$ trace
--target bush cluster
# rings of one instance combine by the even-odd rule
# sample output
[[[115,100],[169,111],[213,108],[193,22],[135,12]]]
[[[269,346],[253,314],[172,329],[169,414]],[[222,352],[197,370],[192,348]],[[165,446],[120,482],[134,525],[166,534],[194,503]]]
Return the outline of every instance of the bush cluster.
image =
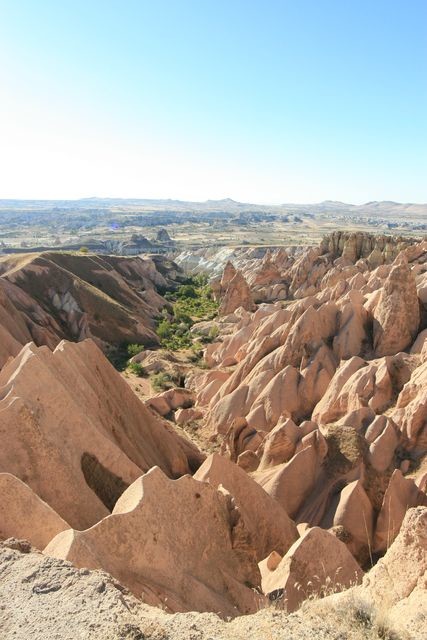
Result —
[[[218,305],[213,298],[211,289],[205,276],[199,275],[190,278],[175,291],[166,293],[165,298],[172,303],[173,309],[172,317],[166,313],[160,321],[157,327],[157,333],[162,347],[173,351],[191,348],[194,340],[189,330],[195,321],[212,319],[217,311]],[[215,336],[204,340],[208,342],[213,340]]]
[[[179,386],[180,381],[178,377],[166,372],[158,372],[160,373],[154,374],[150,377],[150,381],[152,386],[155,391],[159,392],[167,390]]]
[[[144,348],[143,344],[127,343],[122,343],[114,348],[111,348],[107,354],[108,359],[119,372],[128,369],[137,375],[142,376],[143,367],[138,363],[129,363],[130,358],[140,353]]]

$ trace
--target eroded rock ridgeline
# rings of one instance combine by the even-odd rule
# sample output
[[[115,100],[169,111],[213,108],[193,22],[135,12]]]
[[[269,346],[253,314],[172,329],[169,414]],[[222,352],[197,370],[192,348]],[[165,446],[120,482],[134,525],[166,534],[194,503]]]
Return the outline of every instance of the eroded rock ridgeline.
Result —
[[[427,324],[427,242],[382,248],[380,265],[368,259],[380,244],[362,243],[353,258],[349,257],[350,237],[342,243],[338,234],[327,248],[311,248],[297,256],[274,252],[237,270],[230,262],[214,290],[222,302],[221,316],[202,328],[216,325],[218,336],[205,350],[207,369],[189,374],[184,389],[171,389],[142,403],[92,340],[60,343],[53,351],[47,346],[19,345],[32,335],[16,306],[3,305],[3,325],[10,334],[16,330],[16,351],[0,371],[1,409],[0,487],[0,537],[28,538],[44,555],[1,549],[0,579],[37,566],[44,586],[56,575],[59,608],[64,607],[61,591],[64,567],[68,568],[73,597],[86,588],[77,577],[86,575],[93,586],[95,573],[77,573],[64,559],[82,570],[105,570],[139,599],[170,612],[209,611],[228,617],[254,613],[275,598],[289,611],[297,610],[307,598],[318,598],[338,590],[372,598],[378,606],[385,591],[392,593],[388,610],[398,612],[406,605],[414,638],[423,626],[418,612],[426,603],[425,577],[426,541],[423,531],[427,501]],[[182,432],[188,425],[218,450],[206,457]],[[255,305],[260,290],[285,287],[286,301]],[[123,611],[115,605],[114,591],[108,587],[108,601],[121,621]],[[397,587],[386,582],[388,570],[402,576]],[[337,598],[337,604],[322,603],[330,613],[349,602]],[[148,608],[143,610],[156,623],[166,615]],[[24,600],[30,596],[24,586],[16,596]],[[392,615],[393,628],[399,628],[400,615]],[[226,630],[216,617],[218,635]],[[129,595],[132,611],[141,608]]]
[[[329,640],[335,636],[349,640],[378,640],[386,635],[423,640],[425,633],[425,573],[427,569],[426,523],[427,509],[419,507],[408,512],[399,535],[384,557],[363,580],[362,584],[337,595],[307,602],[301,610],[291,615],[273,607],[263,608],[255,614],[235,618],[226,623],[213,613],[179,613],[172,615],[145,605],[126,590],[111,576],[98,570],[78,569],[69,563],[38,552],[25,543],[12,539],[0,545],[0,626],[4,638],[31,638],[35,640],[74,640],[78,636],[90,640],[187,640],[191,638],[199,640],[234,640],[241,637],[282,640]]]
[[[5,256],[0,259],[0,334],[2,338],[0,349],[0,365],[4,364],[8,357],[17,355],[21,347],[32,340],[38,346],[46,345],[53,349],[63,339],[75,341],[91,338],[102,348],[124,342],[155,346],[159,344],[155,329],[155,319],[168,303],[157,291],[174,285],[183,275],[175,264],[161,255],[150,258],[127,258],[51,252],[49,253]]]
[[[340,279],[340,272],[345,269],[349,276],[349,268],[353,266],[353,275],[370,270],[384,264],[390,264],[402,250],[419,244],[420,239],[389,235],[379,235],[363,232],[350,232],[336,231],[326,236],[318,246],[296,246],[271,248],[265,247],[241,247],[235,248],[225,247],[219,250],[205,249],[194,252],[183,252],[176,257],[177,262],[189,273],[206,272],[218,283],[229,261],[245,278],[257,303],[270,302],[282,299],[297,299],[315,293],[329,282]]]

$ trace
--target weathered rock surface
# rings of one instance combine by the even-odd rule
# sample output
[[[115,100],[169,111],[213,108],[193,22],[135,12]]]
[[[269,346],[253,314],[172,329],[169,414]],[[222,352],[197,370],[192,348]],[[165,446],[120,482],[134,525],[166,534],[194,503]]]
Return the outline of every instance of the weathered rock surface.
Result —
[[[0,275],[1,289],[5,289],[12,305],[22,314],[21,326],[24,318],[28,327],[24,339],[19,340],[21,346],[32,340],[39,346],[46,344],[53,349],[62,339],[81,340],[90,337],[102,347],[108,344],[139,343],[149,346],[159,344],[155,331],[155,318],[163,307],[169,303],[155,291],[157,286],[164,287],[172,283],[168,275],[160,273],[161,265],[148,258],[125,258],[110,256],[92,256],[63,253],[46,252],[40,254],[10,255],[0,258]]]
[[[295,525],[281,506],[264,491],[259,484],[249,477],[247,473],[226,458],[217,454],[211,454],[195,474],[194,478],[203,482],[207,482],[215,487],[223,486],[233,496],[241,514],[246,527],[251,535],[252,543],[256,551],[257,561],[264,558],[274,549],[283,555],[298,537],[298,533]]]
[[[404,478],[400,470],[396,469],[393,473],[385,493],[377,521],[373,548],[374,552],[383,552],[387,550],[395,539],[398,534],[406,512],[408,508],[418,506],[427,506],[427,495],[418,488],[413,479],[409,478]]]
[[[76,528],[85,528],[92,525],[110,512],[119,496],[129,484],[154,465],[159,465],[168,475],[175,477],[187,473],[190,469],[187,455],[179,437],[148,411],[92,341],[88,340],[80,343],[63,342],[52,352],[46,347],[39,347],[29,344],[0,373],[1,409],[0,436],[0,470],[11,473],[23,481],[64,519]]]
[[[392,355],[404,350],[412,344],[418,332],[420,321],[420,314],[415,279],[407,264],[403,261],[391,269],[389,276],[384,283],[379,301],[374,311],[373,340],[376,356]]]
[[[427,602],[427,507],[419,507],[408,510],[398,536],[385,555],[365,576],[361,585],[324,601],[327,608],[334,606],[338,612],[349,614],[351,610],[357,608],[379,631],[388,632],[391,637],[400,637],[421,640],[425,637]]]
[[[288,551],[275,569],[265,572],[262,583],[264,593],[273,594],[277,597],[283,596],[284,604],[288,612],[294,611],[310,596],[323,596],[335,591],[341,591],[360,582],[363,576],[363,572],[345,545],[332,534],[318,527],[314,527],[308,530]]]
[[[254,301],[249,286],[242,273],[233,267],[229,262],[226,267],[221,281],[220,290],[221,303],[219,309],[219,314],[224,315],[231,314],[240,307],[250,311],[254,310]]]
[[[69,524],[64,520],[47,504],[42,500],[23,482],[11,474],[5,473],[0,473],[0,539],[4,540],[8,538],[22,538],[28,540],[35,547],[41,550],[49,543],[52,538],[62,531],[69,528]]]
[[[182,372],[187,388],[167,391],[142,404],[91,342],[63,343],[52,353],[62,332],[77,340],[95,334],[93,296],[99,274],[107,297],[123,308],[115,319],[129,338],[133,315],[141,293],[153,316],[164,302],[150,285],[140,288],[144,277],[156,283],[157,263],[95,261],[89,270],[77,275],[74,262],[52,256],[2,259],[0,333],[2,338],[0,384],[0,478],[8,478],[13,490],[4,490],[0,506],[11,504],[10,494],[17,496],[0,525],[1,536],[27,536],[38,546],[60,531],[46,549],[81,566],[105,568],[146,601],[172,611],[209,610],[228,616],[254,611],[262,602],[256,561],[260,561],[264,587],[276,597],[284,587],[292,609],[311,592],[322,595],[350,582],[347,568],[356,567],[358,576],[397,544],[408,507],[426,504],[427,402],[427,346],[424,334],[427,321],[427,244],[389,238],[336,233],[316,248],[252,253],[247,263],[226,266],[222,280],[212,283],[216,296],[222,297],[224,315],[215,320],[219,338],[205,348],[209,371]],[[182,359],[147,352],[137,358],[152,371],[180,367]],[[406,599],[412,625],[423,605],[422,580]],[[210,452],[219,450],[197,471],[204,457],[190,441],[177,434],[186,430]],[[58,280],[46,289],[42,285],[51,261]],[[21,283],[32,280],[41,302],[36,304]],[[193,330],[207,336],[213,325],[208,321]],[[378,626],[369,617],[366,628],[372,638]],[[30,339],[49,347],[19,346]],[[44,514],[52,529],[36,526]],[[276,300],[254,309],[253,300]],[[336,630],[345,618],[334,610]],[[355,633],[360,620],[355,609],[352,629]],[[55,313],[40,306],[46,297]],[[97,342],[104,346],[108,339],[97,333]],[[184,626],[186,639],[195,635]],[[352,638],[347,628],[341,637]],[[73,287],[66,272],[73,273]]]
[[[251,540],[239,511],[231,495],[222,493],[208,483],[199,482],[187,475],[176,481],[169,480],[158,468],[153,468],[129,487],[117,502],[112,514],[84,532],[68,530],[55,537],[44,551],[47,555],[68,560],[78,567],[101,568],[109,572],[136,595],[149,604],[161,606],[170,611],[186,611],[193,610],[218,612],[224,616],[255,612],[260,605],[260,597],[251,589],[260,585],[260,577]]]
[[[318,601],[322,606],[322,611],[316,611],[316,602],[307,604],[299,611],[291,615],[272,607],[263,608],[254,615],[243,616],[224,622],[216,614],[195,612],[172,614],[142,604],[114,579],[105,572],[74,568],[70,563],[43,555],[34,551],[22,552],[24,544],[12,540],[0,546],[0,629],[2,640],[75,640],[79,638],[86,640],[173,640],[234,640],[242,638],[256,638],[260,640],[328,640],[339,637],[349,640],[381,640],[384,636],[380,629],[368,628],[360,622],[356,610],[346,606],[345,613],[335,609],[329,598]],[[417,640],[421,640],[423,636],[412,635]]]

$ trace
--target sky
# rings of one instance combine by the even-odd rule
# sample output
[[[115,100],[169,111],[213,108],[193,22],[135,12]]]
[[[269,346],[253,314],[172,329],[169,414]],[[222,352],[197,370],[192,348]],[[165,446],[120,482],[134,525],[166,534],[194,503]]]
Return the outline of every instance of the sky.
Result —
[[[327,199],[358,203],[374,200],[427,203],[427,0],[60,0],[0,0],[0,198],[70,199],[88,197],[169,198],[198,201],[226,198],[255,203],[318,202]]]

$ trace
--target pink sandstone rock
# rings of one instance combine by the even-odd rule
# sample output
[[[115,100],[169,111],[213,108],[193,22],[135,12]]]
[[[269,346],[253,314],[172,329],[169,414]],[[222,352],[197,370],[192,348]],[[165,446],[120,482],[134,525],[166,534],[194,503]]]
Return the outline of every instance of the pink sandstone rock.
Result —
[[[337,612],[348,610],[355,606],[372,614],[374,623],[380,628],[386,625],[386,629],[396,637],[424,640],[425,634],[425,614],[427,607],[426,581],[427,577],[427,507],[408,509],[399,534],[387,552],[365,576],[361,585],[327,599],[324,603],[327,608],[335,606]]]
[[[321,597],[333,591],[340,591],[358,583],[362,580],[363,572],[343,542],[330,533],[318,527],[312,527],[300,539],[295,542],[274,570],[265,576],[262,582],[262,589],[265,594],[275,594],[283,592],[283,602],[288,612],[295,611],[305,599],[311,596]]]
[[[410,352],[412,354],[421,354],[423,348],[427,342],[427,329],[425,329],[419,333],[412,346]]]
[[[200,409],[192,408],[181,408],[176,411],[174,419],[176,424],[181,425],[194,421],[201,419],[203,417],[203,413]]]
[[[161,420],[149,412],[93,342],[89,340],[78,343],[62,342],[53,353],[46,347],[37,348],[32,344],[27,345],[14,360],[0,371],[0,408],[2,416],[0,423],[0,469],[19,477],[43,500],[75,528],[84,528],[90,526],[109,513],[117,499],[127,486],[153,465],[158,464],[169,475],[174,477],[187,473],[190,469],[186,449],[193,447],[190,442],[183,447],[184,439],[170,432]]]
[[[382,506],[377,521],[374,539],[373,549],[375,553],[386,551],[390,546],[398,534],[406,512],[408,508],[416,506],[427,506],[427,498],[426,494],[420,491],[413,479],[404,478],[400,470],[396,469],[393,473],[383,499]]]
[[[408,439],[412,449],[418,449],[422,452],[427,450],[427,395],[426,391],[427,385],[427,360],[414,370],[409,380],[404,386],[399,395],[394,409],[390,415],[403,434]]]
[[[172,388],[160,393],[145,401],[146,406],[153,408],[159,415],[164,416],[179,408],[190,408],[194,403],[194,395],[192,391],[184,388]]]
[[[23,482],[9,473],[0,473],[0,539],[6,539],[12,537],[26,539],[34,546],[41,550],[60,532],[69,528],[68,524],[47,504],[42,500]]]
[[[187,475],[176,481],[169,480],[158,468],[153,468],[129,487],[116,504],[113,513],[86,531],[67,530],[54,538],[44,551],[46,555],[69,560],[78,567],[99,568],[109,572],[135,595],[148,604],[162,607],[169,611],[214,611],[225,617],[253,612],[261,605],[260,598],[253,589],[260,584],[260,577],[250,537],[231,495],[222,493],[207,483],[199,482]]]
[[[378,472],[382,473],[388,469],[394,460],[395,451],[399,443],[399,435],[395,426],[392,420],[386,418],[386,423],[381,433],[374,439],[369,448],[369,459],[370,463]]]
[[[296,447],[299,437],[303,437],[298,426],[289,418],[284,418],[268,433],[262,445],[262,455],[259,467],[260,471],[266,468],[289,461],[295,453]]]
[[[252,473],[254,479],[260,484],[269,495],[279,502],[291,518],[295,517],[314,487],[324,455],[314,443],[299,451],[289,462]]]
[[[393,267],[383,286],[380,298],[374,312],[374,322],[373,337],[376,356],[392,355],[409,347],[412,343],[418,332],[420,321],[419,305],[414,277],[407,263],[402,262]]]
[[[333,526],[343,526],[346,536],[345,543],[352,554],[357,558],[366,560],[372,545],[374,518],[374,510],[360,480],[349,483],[341,492],[339,500],[333,520]]]
[[[276,550],[283,555],[298,537],[297,529],[295,525],[281,506],[272,498],[244,471],[235,464],[224,457],[217,454],[211,454],[199,469],[194,476],[195,479],[204,482],[208,482],[214,487],[223,486],[234,498],[239,509],[256,551],[257,559],[260,560],[272,551]]]
[[[314,409],[312,417],[315,421],[327,424],[338,420],[345,415],[368,407],[375,413],[382,413],[390,404],[393,397],[393,383],[390,368],[393,362],[387,358],[367,363],[356,357],[354,357],[343,363],[336,373],[323,397]]]
[[[244,277],[240,271],[236,271],[233,277],[225,282],[221,283],[221,287],[224,291],[219,309],[219,315],[226,315],[234,312],[240,307],[250,311],[254,310],[254,304],[252,295],[248,284]]]

